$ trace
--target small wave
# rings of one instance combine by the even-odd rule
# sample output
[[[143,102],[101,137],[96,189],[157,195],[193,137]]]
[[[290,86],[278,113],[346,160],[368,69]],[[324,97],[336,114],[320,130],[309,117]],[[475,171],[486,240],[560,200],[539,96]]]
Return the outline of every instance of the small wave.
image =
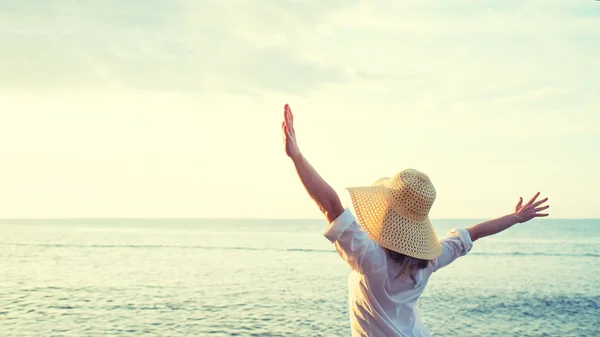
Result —
[[[510,314],[520,313],[526,316],[541,316],[546,315],[548,310],[552,310],[554,315],[562,314],[567,315],[578,315],[583,312],[590,313],[596,313],[600,308],[600,296],[559,295],[540,295],[534,294],[520,293],[513,297],[504,297],[500,300],[495,297],[491,297],[484,301],[479,302],[477,306],[471,307],[466,309],[467,312],[473,312],[479,314],[496,314],[506,312]]]
[[[137,249],[160,248],[183,249],[219,250],[233,250],[256,251],[277,251],[300,252],[307,252],[330,253],[334,251],[333,249],[326,250],[324,249],[313,249],[291,248],[286,249],[282,248],[252,247],[221,246],[201,246],[197,245],[193,246],[177,245],[88,245],[66,244],[33,244],[11,243],[0,243],[0,246],[20,246],[35,247],[58,248],[126,248]]]
[[[13,243],[0,243],[0,246],[21,246],[36,247],[59,248],[116,248],[139,249],[158,249],[162,248],[173,249],[188,249],[211,250],[231,250],[254,251],[281,251],[290,252],[313,253],[330,253],[335,251],[331,249],[289,248],[258,247],[236,246],[220,246],[184,245],[88,245],[66,244],[35,244]],[[471,252],[467,255],[484,256],[534,256],[557,257],[600,257],[600,254],[590,253],[561,253],[539,252]]]
[[[472,252],[467,255],[488,256],[536,256],[559,257],[600,257],[600,254],[588,253],[578,253],[580,254],[572,253],[573,254],[567,253],[558,253],[536,252],[501,252],[503,253],[498,252],[494,253],[478,252]]]

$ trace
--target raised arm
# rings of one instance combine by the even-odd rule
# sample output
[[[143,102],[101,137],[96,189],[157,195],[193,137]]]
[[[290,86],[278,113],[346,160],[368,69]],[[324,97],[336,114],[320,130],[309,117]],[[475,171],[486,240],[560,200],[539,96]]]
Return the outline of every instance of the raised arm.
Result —
[[[549,214],[540,212],[549,208],[549,205],[541,206],[549,199],[546,198],[536,202],[537,199],[541,193],[537,192],[527,204],[523,205],[523,200],[521,197],[514,211],[514,213],[492,220],[487,221],[467,228],[472,241],[488,236],[493,235],[505,230],[518,223],[522,223],[530,220],[536,217],[545,217]]]
[[[311,197],[316,203],[327,219],[329,223],[333,222],[344,210],[337,194],[333,189],[316,171],[302,154],[298,147],[293,122],[293,115],[288,104],[285,104],[284,121],[282,124],[283,134],[286,153],[292,160],[295,166],[297,172],[304,186]]]

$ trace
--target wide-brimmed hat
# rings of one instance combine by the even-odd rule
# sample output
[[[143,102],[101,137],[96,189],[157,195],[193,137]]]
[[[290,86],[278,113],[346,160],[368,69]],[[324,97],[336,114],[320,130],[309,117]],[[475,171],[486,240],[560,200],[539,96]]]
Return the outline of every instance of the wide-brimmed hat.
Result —
[[[371,186],[348,188],[359,223],[372,239],[381,246],[396,252],[419,259],[430,260],[438,257],[441,253],[441,245],[429,218],[429,212],[436,198],[436,190],[427,175],[414,169],[407,169],[398,173],[392,178],[381,178]]]

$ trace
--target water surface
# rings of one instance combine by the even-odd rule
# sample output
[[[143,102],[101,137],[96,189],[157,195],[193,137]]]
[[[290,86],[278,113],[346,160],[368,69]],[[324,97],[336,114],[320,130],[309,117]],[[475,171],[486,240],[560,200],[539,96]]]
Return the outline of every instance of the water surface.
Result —
[[[0,336],[350,336],[347,306],[347,277],[349,270],[322,234],[325,222],[319,220],[2,220],[0,224]],[[421,299],[420,308],[426,325],[434,336],[600,336],[600,220],[559,220],[545,219],[517,226],[497,236],[477,241],[472,252],[434,275]],[[438,234],[443,235],[451,228],[469,226],[474,220],[439,220],[435,222]]]

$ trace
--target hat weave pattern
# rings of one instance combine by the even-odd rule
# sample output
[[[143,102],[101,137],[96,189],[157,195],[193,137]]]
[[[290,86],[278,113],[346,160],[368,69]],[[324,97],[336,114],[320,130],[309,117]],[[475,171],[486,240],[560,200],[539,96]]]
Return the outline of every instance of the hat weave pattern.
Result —
[[[423,173],[413,169],[407,169],[397,174],[392,178],[383,178],[377,181],[374,186],[348,188],[359,223],[372,239],[381,246],[399,253],[416,258],[428,260],[438,257],[441,253],[441,245],[428,216],[430,210],[436,198],[436,191],[429,178]]]

